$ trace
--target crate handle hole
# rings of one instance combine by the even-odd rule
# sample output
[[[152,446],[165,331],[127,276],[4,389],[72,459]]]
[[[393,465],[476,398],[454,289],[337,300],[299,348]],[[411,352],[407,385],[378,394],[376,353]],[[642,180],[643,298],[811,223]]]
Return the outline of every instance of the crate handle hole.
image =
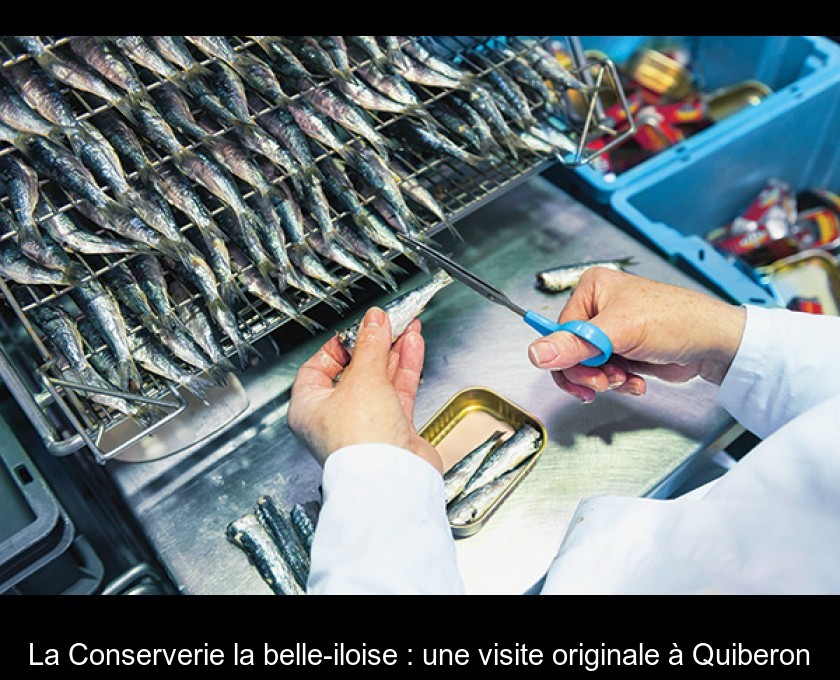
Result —
[[[32,475],[29,471],[26,466],[21,464],[14,468],[16,474],[23,484],[27,485],[34,481],[34,479]]]
[[[700,249],[697,255],[699,260],[702,261],[705,259],[705,251],[702,249]]]

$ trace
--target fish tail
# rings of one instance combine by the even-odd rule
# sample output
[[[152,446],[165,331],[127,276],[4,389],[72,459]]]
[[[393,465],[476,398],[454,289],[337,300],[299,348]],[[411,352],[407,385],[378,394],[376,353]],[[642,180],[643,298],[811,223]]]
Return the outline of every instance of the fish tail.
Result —
[[[300,314],[294,317],[295,321],[301,325],[313,335],[317,335],[318,332],[325,330],[325,327],[321,324],[307,316],[303,314]]]
[[[117,372],[121,383],[120,387],[128,392],[135,393],[139,392],[143,382],[138,369],[133,360],[129,358],[117,360]]]
[[[262,354],[242,337],[238,330],[224,328],[225,334],[230,338],[233,343],[239,358],[240,367],[244,370],[248,365],[248,359],[250,355],[259,360],[263,359]],[[208,302],[207,307],[213,318],[219,318],[220,315],[229,310],[221,298],[217,298]]]
[[[206,395],[207,390],[215,386],[215,381],[211,381],[210,379],[204,378],[199,375],[191,375],[181,382],[182,386],[199,399],[203,403],[208,406],[209,406]]]
[[[229,279],[220,281],[219,285],[220,293],[223,299],[228,306],[233,309],[237,308],[241,304],[248,304],[249,301],[245,293],[239,285],[233,280]]]

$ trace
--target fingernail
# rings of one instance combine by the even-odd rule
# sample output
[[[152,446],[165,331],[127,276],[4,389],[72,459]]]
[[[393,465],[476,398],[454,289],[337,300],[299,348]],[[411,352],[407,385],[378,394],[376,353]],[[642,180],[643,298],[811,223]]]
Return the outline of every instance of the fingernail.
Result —
[[[532,344],[529,349],[529,353],[531,360],[535,365],[540,366],[550,362],[558,356],[558,353],[553,343],[545,341],[539,341]]]
[[[384,311],[378,308],[371,308],[365,315],[363,323],[366,327],[378,327],[383,325],[386,317]]]
[[[643,392],[643,390],[638,387],[634,386],[632,386],[627,389],[629,389],[629,393],[633,396],[642,396]]]

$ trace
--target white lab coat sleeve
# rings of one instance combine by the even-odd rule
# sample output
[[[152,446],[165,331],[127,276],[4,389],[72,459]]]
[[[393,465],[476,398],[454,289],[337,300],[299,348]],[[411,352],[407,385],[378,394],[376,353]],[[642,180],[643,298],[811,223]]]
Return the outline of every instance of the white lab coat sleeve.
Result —
[[[763,438],[794,418],[829,398],[840,394],[840,363],[837,359],[837,349],[840,345],[840,317],[810,314],[782,309],[771,309],[746,305],[747,319],[739,349],[730,368],[721,385],[718,397],[719,403],[748,430]]]
[[[442,477],[430,464],[406,450],[386,444],[363,444],[343,448],[333,453],[325,462],[322,486],[323,501],[313,541],[307,592],[313,594],[463,594],[464,588],[458,569],[454,542],[446,514]]]

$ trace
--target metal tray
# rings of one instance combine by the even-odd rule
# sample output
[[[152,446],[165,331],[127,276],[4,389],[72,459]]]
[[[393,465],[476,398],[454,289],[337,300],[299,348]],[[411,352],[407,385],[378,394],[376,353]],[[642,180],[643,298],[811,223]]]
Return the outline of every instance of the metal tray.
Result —
[[[504,493],[475,521],[465,525],[450,525],[453,535],[458,538],[470,536],[478,532],[518,485],[532,471],[547,443],[547,433],[542,421],[493,390],[482,387],[472,387],[458,392],[418,431],[419,435],[431,443],[439,452],[443,460],[445,470],[449,469],[468,453],[484,441],[496,431],[511,433],[524,425],[531,425],[539,431],[541,436],[541,445]]]
[[[66,289],[59,287],[0,283],[0,291],[8,306],[0,312],[0,375],[54,455],[66,455],[87,447],[100,464],[118,456],[178,417],[190,408],[181,390],[161,379],[146,373],[139,395],[119,395],[130,399],[150,401],[166,409],[166,415],[145,429],[127,427],[120,438],[105,436],[122,425],[132,425],[126,417],[90,402],[85,396],[96,389],[62,381],[56,357],[31,324],[30,311],[45,303],[65,299]],[[569,115],[579,142],[578,153],[567,159],[530,153],[475,169],[444,156],[434,157],[406,148],[397,155],[409,172],[407,179],[415,179],[433,191],[444,209],[446,220],[423,218],[422,232],[432,236],[517,184],[559,162],[570,165],[583,165],[633,131],[614,131],[599,117],[601,97],[608,94],[625,102],[614,65],[607,60],[597,63],[587,60],[575,36],[531,36],[539,42],[566,39],[575,61],[573,71],[596,87],[586,116]],[[304,333],[284,315],[254,297],[235,312],[245,339],[252,344],[264,341],[278,353],[299,342]],[[531,48],[515,36],[437,36],[437,42],[453,61],[463,62],[484,79],[512,58],[492,57],[479,63],[476,54],[494,41],[505,41],[518,55]],[[94,124],[111,106],[94,97],[64,86],[60,87],[77,118]],[[40,186],[54,213],[76,210],[80,201],[47,179]],[[295,291],[292,296],[299,309],[329,326],[335,323],[337,314],[316,299]],[[111,255],[82,263],[97,279],[132,257]],[[0,38],[0,71],[32,58]],[[72,58],[71,46],[76,36],[40,36],[48,49],[57,55]],[[247,36],[227,36],[236,51],[264,57],[259,45]],[[425,107],[449,95],[449,90],[415,87]],[[371,123],[379,132],[388,129],[401,115],[369,113]],[[327,268],[350,286],[360,283],[361,276],[332,263]],[[610,142],[597,152],[584,151],[584,143],[594,136],[609,136]],[[259,104],[253,115],[261,116],[278,106],[257,94],[250,93]],[[166,80],[142,70],[143,84],[150,93]],[[146,150],[154,168],[172,159],[150,146]],[[229,209],[209,195],[206,206],[214,217]],[[179,228],[186,235],[194,233],[195,226],[181,214]],[[349,219],[348,214],[331,207],[335,221]],[[325,149],[314,158],[317,163],[336,152]],[[240,183],[243,198],[247,200],[255,191]],[[204,142],[187,140],[183,145],[190,150],[201,146]],[[615,83],[620,92],[605,92],[603,83]],[[382,252],[383,257],[393,260],[400,256],[396,251]],[[220,127],[211,136],[223,136],[232,128]],[[229,341],[224,348],[229,357],[236,351]],[[203,66],[211,66],[216,59],[200,58]],[[139,178],[135,170],[128,173],[129,183]],[[404,36],[404,41],[417,41],[423,36]],[[532,101],[532,108],[537,111],[545,102]],[[274,181],[283,181],[288,177],[281,172]],[[359,141],[348,134],[347,145]],[[11,238],[14,234],[2,234],[0,239]],[[315,87],[330,86],[326,80]],[[89,347],[91,354],[101,348]]]

